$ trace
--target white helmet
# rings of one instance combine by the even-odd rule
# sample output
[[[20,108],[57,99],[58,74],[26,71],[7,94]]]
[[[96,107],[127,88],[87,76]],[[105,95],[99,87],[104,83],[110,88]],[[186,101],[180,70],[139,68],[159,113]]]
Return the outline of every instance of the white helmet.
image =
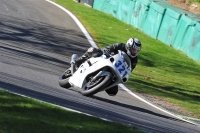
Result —
[[[140,41],[141,40],[139,40],[136,38],[130,38],[127,42],[126,44],[127,54],[131,57],[133,58],[136,57],[141,49],[142,45]]]

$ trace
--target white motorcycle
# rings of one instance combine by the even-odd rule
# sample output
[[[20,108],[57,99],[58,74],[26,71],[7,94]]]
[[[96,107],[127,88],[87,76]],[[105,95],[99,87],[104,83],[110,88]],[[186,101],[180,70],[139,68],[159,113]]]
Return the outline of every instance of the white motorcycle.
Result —
[[[99,57],[92,57],[83,63],[77,68],[74,65],[74,60],[79,57],[75,54],[72,55],[71,62],[71,67],[65,71],[59,79],[59,84],[61,87],[68,88],[72,87],[77,88],[80,93],[85,96],[90,96],[95,94],[101,91],[108,90],[113,87],[119,84],[120,83],[126,83],[128,80],[131,74],[131,62],[128,56],[125,52],[118,50],[118,53],[114,55],[103,55]]]

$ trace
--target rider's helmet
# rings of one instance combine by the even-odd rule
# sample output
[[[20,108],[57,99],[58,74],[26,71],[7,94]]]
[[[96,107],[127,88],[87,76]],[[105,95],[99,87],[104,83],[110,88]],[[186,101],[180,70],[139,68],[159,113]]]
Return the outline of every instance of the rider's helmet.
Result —
[[[131,57],[133,58],[137,56],[142,47],[142,45],[140,41],[141,40],[139,40],[136,38],[130,38],[127,42],[126,44],[127,54]]]

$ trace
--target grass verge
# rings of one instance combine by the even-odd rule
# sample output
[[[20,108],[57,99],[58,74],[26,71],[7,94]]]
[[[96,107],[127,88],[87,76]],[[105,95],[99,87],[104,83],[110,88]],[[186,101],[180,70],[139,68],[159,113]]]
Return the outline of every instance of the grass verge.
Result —
[[[200,70],[200,66],[198,63],[191,59],[181,52],[176,50],[173,48],[166,45],[159,41],[152,38],[131,26],[125,23],[118,20],[110,15],[104,13],[93,9],[83,5],[84,4],[77,3],[72,0],[52,0],[65,7],[78,17],[79,19],[89,32],[99,47],[107,46],[113,43],[120,42],[126,42],[128,38],[132,37],[136,37],[140,39],[143,45],[142,51],[139,56],[139,62],[130,79],[126,85],[133,90],[144,93],[159,96],[171,102],[179,105],[196,115],[196,117],[200,118],[200,78],[199,74]]]
[[[95,133],[125,133],[123,132],[130,133],[142,133],[137,128],[131,127],[127,127],[123,125],[111,122],[104,121],[97,118],[84,115],[68,111],[55,106],[37,101],[32,99],[26,98],[19,96],[0,90],[0,133],[27,133],[25,132],[32,133]]]
[[[189,2],[194,3],[200,3],[200,0],[189,0]]]

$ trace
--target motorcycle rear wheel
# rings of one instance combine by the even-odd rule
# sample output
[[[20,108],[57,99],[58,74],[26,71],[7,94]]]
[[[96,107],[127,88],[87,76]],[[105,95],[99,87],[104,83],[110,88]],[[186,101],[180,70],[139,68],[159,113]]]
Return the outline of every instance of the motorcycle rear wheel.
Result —
[[[94,81],[92,82],[88,81],[87,85],[86,83],[85,89],[84,87],[81,92],[83,94],[81,95],[87,96],[91,96],[98,92],[102,90],[110,84],[111,80],[111,73],[108,73],[108,75],[99,77]]]
[[[71,86],[69,82],[69,78],[72,76],[70,68],[66,70],[59,78],[59,85],[64,88],[70,88]]]

